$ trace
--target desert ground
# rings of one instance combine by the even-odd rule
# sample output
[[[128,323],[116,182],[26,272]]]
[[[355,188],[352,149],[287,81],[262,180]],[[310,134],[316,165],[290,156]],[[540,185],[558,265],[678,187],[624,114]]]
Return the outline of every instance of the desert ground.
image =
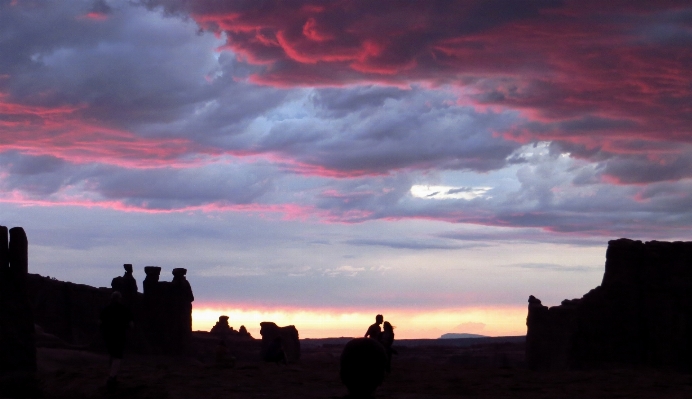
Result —
[[[139,398],[143,399],[214,398],[344,398],[348,393],[339,380],[339,357],[346,339],[327,339],[301,340],[302,356],[298,363],[286,365],[258,361],[259,340],[244,340],[229,344],[229,351],[238,358],[233,368],[220,368],[215,365],[212,338],[196,333],[195,356],[183,358],[127,354],[123,364],[118,388],[110,393],[105,388],[108,365],[107,355],[66,348],[38,348],[39,376],[45,398]],[[399,354],[393,358],[392,372],[374,394],[375,398],[574,398],[692,398],[692,374],[682,372],[629,368],[613,368],[589,371],[541,372],[527,370],[523,363],[524,343],[515,338],[508,340],[402,340],[395,343]]]

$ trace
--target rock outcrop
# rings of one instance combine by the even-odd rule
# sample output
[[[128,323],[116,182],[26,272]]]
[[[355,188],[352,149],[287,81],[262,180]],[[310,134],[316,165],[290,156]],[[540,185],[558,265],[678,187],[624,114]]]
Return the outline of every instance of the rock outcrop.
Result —
[[[169,282],[159,282],[161,267],[151,266],[145,266],[146,277],[143,283],[144,290],[143,305],[146,322],[146,335],[153,352],[159,354],[182,355],[188,350],[192,332],[192,321],[191,317],[193,296],[191,287],[185,276],[187,270],[182,268],[173,269],[173,280]]]
[[[27,290],[28,264],[28,242],[24,230],[20,227],[15,227],[9,230],[9,244],[7,227],[0,225],[0,396],[23,397],[32,393],[35,388],[36,356],[33,314]]]
[[[241,325],[238,331],[239,335],[244,337],[251,338],[252,338],[251,334],[249,333],[244,325]]]
[[[259,324],[261,325],[260,334],[262,337],[262,346],[261,355],[262,359],[265,359],[269,350],[274,342],[279,339],[284,352],[286,361],[289,363],[297,362],[300,358],[300,344],[298,330],[292,325],[284,327],[278,327],[274,322],[263,322]]]
[[[86,285],[60,281],[56,279],[31,273],[28,277],[28,292],[36,323],[47,333],[55,336],[68,344],[80,346],[100,346],[100,331],[97,323],[100,311],[109,303],[112,290],[104,287],[98,288]]]
[[[246,337],[251,338],[251,336],[243,325],[240,326],[239,330],[236,331],[229,323],[229,316],[221,315],[215,324],[210,331],[211,334],[223,339],[223,338],[234,337]]]
[[[601,285],[578,299],[563,301],[561,305],[548,308],[532,295],[529,299],[527,325],[526,357],[529,368],[555,370],[561,369],[605,367],[613,365],[638,365],[692,370],[692,242],[645,242],[620,239],[610,241],[606,256],[605,271]]]
[[[144,293],[137,292],[137,283],[133,275],[132,265],[124,264],[125,274],[113,279],[110,288],[97,288],[86,285],[60,281],[53,278],[30,274],[28,278],[28,295],[35,322],[46,334],[53,335],[69,345],[101,350],[103,345],[98,324],[100,310],[108,304],[113,290],[119,290],[123,295],[123,300],[132,310],[136,327],[128,333],[128,350],[141,353],[166,354],[176,355],[184,353],[188,346],[191,334],[192,291],[188,281],[174,276],[173,282],[159,282],[160,267],[145,266],[146,277],[143,283]]]
[[[228,319],[229,321],[229,316],[221,315],[218,320],[209,332],[213,334],[221,337],[225,337],[234,333],[238,333],[229,325]]]

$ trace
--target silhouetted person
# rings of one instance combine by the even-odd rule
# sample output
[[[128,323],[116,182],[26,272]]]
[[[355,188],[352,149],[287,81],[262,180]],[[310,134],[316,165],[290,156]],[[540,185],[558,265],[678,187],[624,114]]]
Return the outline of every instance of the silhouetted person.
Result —
[[[277,336],[270,344],[267,348],[267,350],[264,357],[264,361],[268,362],[272,362],[288,364],[286,358],[282,343],[281,337]]]
[[[392,354],[398,353],[392,348],[394,338],[394,334],[393,327],[387,320],[383,324],[383,331],[380,336],[380,342],[384,348],[386,353],[387,357],[386,369],[387,373],[391,372],[391,360]]]
[[[216,348],[216,366],[220,368],[233,368],[235,364],[235,357],[229,355],[227,347],[225,341],[222,338]]]
[[[381,314],[377,314],[379,315],[376,315],[376,323],[372,324],[368,329],[364,336],[366,338],[371,338],[379,341],[381,333],[381,329],[380,326],[383,322],[383,317]]]
[[[112,289],[121,293],[123,303],[130,306],[134,306],[138,289],[136,280],[133,276],[133,271],[132,264],[124,264],[123,267],[125,271],[124,275],[113,278],[111,284]]]
[[[107,384],[108,388],[114,388],[117,383],[117,375],[119,371],[125,348],[127,329],[133,327],[133,317],[130,309],[122,303],[122,296],[120,292],[114,291],[111,297],[111,302],[100,312],[100,324],[101,330],[110,358],[110,372]]]
[[[365,338],[357,338],[348,342],[344,348],[340,358],[340,376],[342,381],[349,391],[351,398],[370,398],[375,389],[381,384],[384,378],[387,360],[387,356],[383,347],[379,342],[373,339]]]

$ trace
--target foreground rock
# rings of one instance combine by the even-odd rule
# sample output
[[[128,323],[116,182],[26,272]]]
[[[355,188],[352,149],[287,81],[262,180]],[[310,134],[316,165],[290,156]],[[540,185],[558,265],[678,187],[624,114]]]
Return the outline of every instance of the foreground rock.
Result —
[[[343,383],[347,388],[352,397],[367,397],[373,393],[377,387],[381,385],[384,379],[387,360],[387,356],[384,348],[378,341],[368,338],[357,338],[348,342],[345,346],[340,358],[340,377]]]
[[[284,327],[278,327],[274,322],[260,322],[261,329],[260,333],[262,337],[262,343],[261,358],[267,360],[274,357],[270,353],[274,348],[279,342],[285,355],[286,362],[290,363],[297,362],[300,358],[300,344],[298,330],[292,325]]]
[[[620,239],[610,241],[606,256],[605,272],[601,285],[579,299],[563,301],[561,305],[547,308],[536,297],[530,296],[527,323],[526,357],[529,368],[554,370],[573,368],[588,368],[621,365],[634,365],[692,370],[692,242],[645,242]]]

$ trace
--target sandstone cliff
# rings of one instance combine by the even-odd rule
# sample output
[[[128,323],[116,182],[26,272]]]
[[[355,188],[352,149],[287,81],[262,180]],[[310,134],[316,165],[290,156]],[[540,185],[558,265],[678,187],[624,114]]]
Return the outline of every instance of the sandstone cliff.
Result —
[[[692,369],[692,242],[664,242],[652,241],[644,243],[627,239],[609,241],[602,284],[578,299],[563,301],[561,305],[548,308],[532,295],[529,300],[526,358],[531,369],[550,369],[587,368],[626,365],[639,365],[668,368]]]

